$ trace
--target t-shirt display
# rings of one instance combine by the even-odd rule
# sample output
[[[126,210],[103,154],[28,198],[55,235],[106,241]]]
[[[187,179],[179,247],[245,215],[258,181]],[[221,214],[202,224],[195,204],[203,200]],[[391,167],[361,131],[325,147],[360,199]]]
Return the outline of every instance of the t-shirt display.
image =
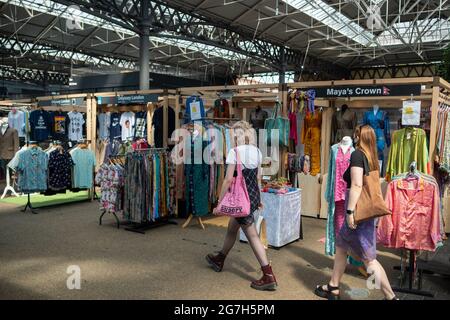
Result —
[[[357,117],[355,112],[346,108],[336,112],[333,114],[331,131],[332,135],[331,139],[331,143],[335,144],[341,141],[343,137],[347,136],[352,137],[355,129],[357,125]]]
[[[106,113],[101,113],[97,116],[98,124],[97,123],[98,129],[98,137],[103,140],[109,138],[109,132],[111,121],[111,113],[109,112],[104,112]]]
[[[82,189],[91,188],[93,187],[93,171],[95,167],[96,161],[94,153],[88,149],[76,148],[70,152],[74,164],[73,175],[73,187]]]
[[[131,112],[126,112],[122,114],[120,118],[121,134],[122,141],[125,141],[129,139],[134,137],[135,113]]]
[[[62,141],[66,141],[67,139],[67,113],[59,111],[51,113],[52,123],[52,135],[53,139],[59,140]]]
[[[68,133],[68,137],[70,141],[78,141],[83,139],[83,126],[85,123],[82,113],[76,111],[72,111],[68,113],[69,120]]]
[[[72,168],[74,164],[71,155],[66,151],[62,149],[58,149],[51,152],[49,156],[48,165],[48,187],[52,190],[61,190],[70,189],[72,184]]]
[[[110,136],[109,135],[111,141],[113,141],[115,139],[121,139],[121,130],[122,128],[120,124],[121,114],[119,113],[111,113],[110,120],[110,130],[109,128]]]
[[[135,116],[135,137],[138,138],[146,138],[147,136],[147,112],[137,112]]]
[[[159,148],[163,147],[163,118],[164,108],[160,107],[154,111],[152,120],[152,124],[154,127],[154,139],[155,147]],[[175,112],[169,105],[168,110],[168,138],[170,138],[172,134],[175,129]]]
[[[8,123],[10,127],[16,129],[18,133],[18,136],[22,138],[26,136],[25,123],[25,114],[23,111],[17,110],[13,110],[8,113]]]
[[[31,132],[30,140],[39,142],[43,141],[48,140],[51,135],[51,125],[52,123],[50,113],[46,111],[42,110],[35,110],[30,113],[29,121]]]

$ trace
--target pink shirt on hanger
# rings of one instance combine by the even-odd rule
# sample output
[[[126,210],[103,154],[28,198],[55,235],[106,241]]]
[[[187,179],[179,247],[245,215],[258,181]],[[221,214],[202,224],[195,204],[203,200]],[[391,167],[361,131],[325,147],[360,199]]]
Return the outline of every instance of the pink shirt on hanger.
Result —
[[[388,207],[392,212],[392,215],[380,217],[377,233],[377,241],[386,247],[395,248],[404,248],[414,250],[420,250],[435,251],[438,243],[442,241],[440,227],[440,215],[439,208],[440,204],[438,187],[422,178],[414,180],[402,179],[395,180],[389,183],[385,200]]]

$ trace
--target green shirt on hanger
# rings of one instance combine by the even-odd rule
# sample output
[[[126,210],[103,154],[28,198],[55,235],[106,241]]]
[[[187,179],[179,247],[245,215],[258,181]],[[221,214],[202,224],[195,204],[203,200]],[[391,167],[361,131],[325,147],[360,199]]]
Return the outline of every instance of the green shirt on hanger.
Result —
[[[390,149],[386,172],[386,176],[388,180],[397,175],[409,171],[410,164],[414,161],[416,162],[416,169],[421,172],[428,173],[428,151],[426,134],[424,130],[419,128],[412,128],[408,127],[394,132],[392,139],[392,144]]]

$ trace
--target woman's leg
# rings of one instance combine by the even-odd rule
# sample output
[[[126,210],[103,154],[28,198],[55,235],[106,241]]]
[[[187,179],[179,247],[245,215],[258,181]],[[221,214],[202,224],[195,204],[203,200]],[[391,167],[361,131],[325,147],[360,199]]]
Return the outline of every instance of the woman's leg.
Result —
[[[242,228],[256,257],[262,268],[270,264],[269,263],[267,256],[266,251],[260,239],[258,234],[254,222],[250,225],[242,226]]]
[[[395,294],[392,289],[389,281],[385,271],[381,264],[380,264],[376,259],[368,261],[364,261],[364,263],[366,267],[369,274],[374,274],[375,276],[375,285],[379,287],[382,291],[386,299],[389,300],[393,299],[395,296]]]
[[[236,240],[237,236],[240,226],[238,222],[237,222],[235,218],[230,218],[229,220],[228,227],[227,231],[222,250],[221,251],[222,254],[227,255],[230,251],[234,245]]]
[[[347,264],[347,251],[342,248],[338,246],[336,246],[336,252],[334,262],[333,270],[331,279],[329,283],[331,286],[335,287],[339,287],[340,283],[341,280],[346,268]],[[333,291],[333,293],[339,293],[334,291]]]

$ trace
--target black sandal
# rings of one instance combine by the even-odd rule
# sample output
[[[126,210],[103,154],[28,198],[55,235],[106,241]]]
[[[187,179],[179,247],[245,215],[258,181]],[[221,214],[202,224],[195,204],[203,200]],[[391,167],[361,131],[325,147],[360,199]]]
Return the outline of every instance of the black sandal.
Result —
[[[326,290],[323,289],[323,285],[319,286],[317,286],[314,293],[318,296],[322,298],[324,298],[328,300],[340,300],[340,294],[333,294],[332,292],[340,289],[338,288],[340,287],[336,287],[329,285],[331,284],[327,284]]]

